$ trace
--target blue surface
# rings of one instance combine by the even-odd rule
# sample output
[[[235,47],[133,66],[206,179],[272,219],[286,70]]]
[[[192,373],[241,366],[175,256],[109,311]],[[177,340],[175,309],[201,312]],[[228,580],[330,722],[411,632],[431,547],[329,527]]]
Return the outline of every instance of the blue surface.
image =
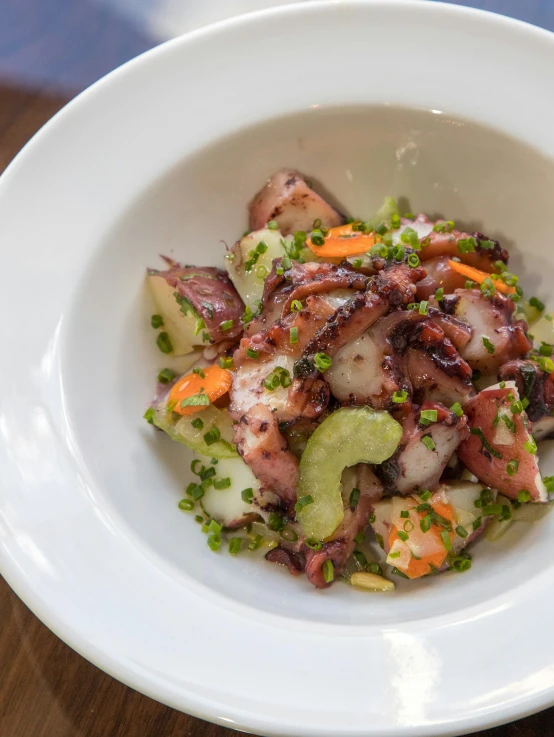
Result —
[[[442,0],[446,3],[481,9],[508,16],[554,31],[554,0],[474,0],[470,1],[458,0],[458,2],[453,2],[450,0]]]
[[[148,21],[168,0],[0,0],[0,83],[15,88],[46,89],[71,95],[79,91],[119,65],[162,41],[148,29]],[[456,3],[449,0],[445,2],[483,9],[507,15],[554,31],[554,0],[460,0]],[[211,0],[180,0],[184,9],[192,3],[209,3]],[[171,0],[174,8],[179,0]]]

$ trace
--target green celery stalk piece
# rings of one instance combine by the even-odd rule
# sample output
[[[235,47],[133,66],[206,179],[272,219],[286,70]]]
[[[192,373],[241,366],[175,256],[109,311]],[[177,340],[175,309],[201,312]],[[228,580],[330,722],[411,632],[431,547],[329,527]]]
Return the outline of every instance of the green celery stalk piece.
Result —
[[[306,536],[322,540],[331,536],[344,517],[341,489],[341,478],[344,468],[361,463],[380,464],[391,456],[398,447],[402,434],[402,426],[385,411],[377,411],[368,407],[340,408],[327,417],[311,436],[300,461],[298,486],[297,490],[298,498],[309,495],[313,497],[313,503],[306,505],[297,515]]]

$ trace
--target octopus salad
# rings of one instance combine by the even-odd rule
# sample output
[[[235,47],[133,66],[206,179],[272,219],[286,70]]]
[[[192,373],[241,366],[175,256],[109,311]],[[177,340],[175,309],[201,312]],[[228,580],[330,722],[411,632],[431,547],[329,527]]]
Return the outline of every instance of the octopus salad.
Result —
[[[554,433],[554,325],[538,297],[525,298],[517,276],[509,270],[509,251],[481,232],[466,232],[451,221],[401,213],[392,197],[368,220],[347,217],[315,191],[310,181],[295,170],[275,172],[249,204],[249,230],[221,256],[226,268],[184,265],[164,256],[165,268],[147,270],[147,281],[155,308],[151,320],[156,343],[168,364],[159,371],[156,397],[145,413],[145,420],[194,451],[190,480],[178,507],[195,518],[210,550],[237,555],[257,555],[322,589],[339,580],[370,591],[393,590],[395,577],[414,579],[447,571],[459,573],[471,568],[471,546],[479,536],[494,540],[515,520],[534,521],[541,516],[554,492],[554,477],[541,477],[536,444]]]

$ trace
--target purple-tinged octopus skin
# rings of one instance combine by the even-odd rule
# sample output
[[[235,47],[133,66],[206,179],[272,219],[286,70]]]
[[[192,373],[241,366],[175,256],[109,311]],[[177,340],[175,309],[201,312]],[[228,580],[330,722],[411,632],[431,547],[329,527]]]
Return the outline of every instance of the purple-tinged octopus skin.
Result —
[[[426,401],[421,407],[403,420],[403,435],[396,453],[375,470],[387,490],[405,495],[420,489],[434,490],[438,485],[444,470],[449,460],[458,447],[470,435],[465,415],[460,417],[440,403]],[[437,422],[427,423],[421,419],[421,413],[428,410],[437,412]],[[425,437],[430,437],[436,446],[431,450],[421,441]]]
[[[242,333],[242,326],[241,317],[244,311],[244,305],[234,286],[225,272],[215,267],[194,267],[182,266],[170,259],[166,259],[172,268],[166,271],[148,270],[148,275],[162,277],[173,288],[178,296],[187,300],[205,322],[205,330],[213,343],[235,339]],[[226,331],[222,331],[221,324],[232,320],[232,327]]]
[[[527,324],[522,320],[515,319],[516,304],[507,297],[498,293],[487,299],[479,290],[458,289],[451,295],[446,295],[440,303],[441,310],[472,326],[473,332],[471,339],[459,352],[472,368],[488,375],[496,372],[501,365],[512,359],[524,357],[532,348],[532,342],[527,335]]]
[[[249,204],[249,230],[258,230],[266,226],[269,221],[275,220],[279,225],[279,229],[284,236],[297,231],[311,231],[315,220],[320,220],[323,226],[328,228],[340,225],[344,220],[342,215],[311,188],[304,177],[297,171],[289,169],[282,169],[269,178],[264,186],[255,196]]]

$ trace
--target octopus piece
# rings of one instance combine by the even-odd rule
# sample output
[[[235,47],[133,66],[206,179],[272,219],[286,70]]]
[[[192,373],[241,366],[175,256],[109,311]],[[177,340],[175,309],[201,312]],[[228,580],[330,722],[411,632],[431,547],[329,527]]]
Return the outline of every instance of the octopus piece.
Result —
[[[235,428],[234,440],[238,452],[262,484],[261,493],[273,492],[287,516],[294,515],[294,505],[296,501],[296,489],[298,478],[298,459],[288,450],[286,441],[280,433],[276,417],[265,404],[260,403],[250,408],[240,419]]]
[[[442,288],[445,294],[453,293],[456,289],[465,287],[466,278],[453,269],[449,264],[450,256],[440,256],[425,261],[425,268],[428,275],[417,284],[417,291],[416,295],[418,300],[427,300],[434,296],[437,289]]]
[[[318,352],[323,352],[333,357],[344,345],[360,336],[392,308],[400,307],[413,301],[415,292],[415,283],[425,276],[425,271],[422,267],[411,268],[404,263],[394,264],[375,275],[369,281],[367,291],[358,293],[344,305],[340,306],[308,343],[304,349],[303,358],[309,358]]]
[[[464,401],[472,394],[471,371],[455,350],[434,318],[459,339],[460,344],[467,343],[472,333],[465,324],[444,315],[437,310],[430,310],[430,316],[421,315],[418,311],[405,311],[399,310],[379,319],[373,326],[359,337],[343,346],[334,357],[332,366],[324,375],[334,397],[343,403],[356,404],[367,404],[376,409],[385,409],[401,417],[411,412],[411,399],[414,389],[420,402],[428,398],[447,402]],[[392,395],[399,391],[407,392],[407,400],[402,403],[395,402]]]
[[[464,410],[468,418],[471,435],[459,446],[458,455],[468,470],[476,476],[482,483],[495,488],[510,499],[517,499],[520,491],[527,491],[533,501],[544,502],[548,500],[548,495],[539,471],[535,442],[529,433],[529,422],[525,411],[520,411],[519,394],[515,381],[507,381],[482,391],[465,404]]]
[[[314,220],[319,219],[324,227],[328,228],[340,225],[344,222],[344,217],[319,195],[311,189],[306,180],[299,172],[289,169],[282,169],[269,178],[264,186],[255,196],[249,204],[249,229],[256,230],[263,228],[270,220],[276,220],[283,235],[287,235],[296,231],[311,231]]]
[[[487,374],[495,373],[501,365],[512,359],[523,357],[532,349],[532,342],[527,335],[527,325],[525,321],[515,319],[516,306],[509,298],[497,293],[488,299],[478,290],[463,290],[455,290],[454,295],[446,295],[439,305],[443,311],[465,322],[473,327],[473,334],[470,341],[459,352],[472,368]]]
[[[527,416],[532,423],[532,434],[536,441],[550,437],[554,432],[554,374],[550,374],[542,370],[534,360],[512,360],[503,365],[500,369],[498,376],[501,381],[514,381],[521,397],[527,399],[529,403],[526,409]]]
[[[303,302],[310,296],[319,295],[325,299],[334,311],[351,297],[355,291],[365,289],[369,278],[355,271],[350,265],[336,266],[332,264],[311,262],[303,264],[292,262],[291,268],[280,275],[276,273],[282,261],[275,259],[271,273],[266,277],[262,301],[263,310],[247,327],[245,334],[250,337],[271,325],[275,321],[290,314],[293,300]]]
[[[398,449],[393,456],[374,470],[387,490],[406,495],[418,489],[434,490],[438,485],[446,465],[460,444],[469,434],[466,417],[457,415],[440,403],[425,402],[420,409],[413,412],[403,422],[403,436]],[[425,412],[436,412],[437,421],[427,422]],[[432,442],[424,441],[428,437]]]
[[[182,266],[172,260],[165,258],[171,268],[164,271],[148,269],[148,277],[161,277],[173,291],[183,313],[192,308],[205,323],[205,330],[209,335],[210,341],[214,343],[231,340],[238,337],[242,331],[241,317],[244,310],[244,304],[224,270],[213,267],[196,267]],[[221,325],[233,321],[230,329],[223,331]]]
[[[356,468],[357,479],[356,483],[360,493],[357,505],[353,510],[350,506],[348,499],[345,499],[345,510],[344,519],[329,541],[324,543],[320,551],[313,551],[305,545],[306,565],[306,574],[309,581],[317,588],[325,588],[330,585],[325,580],[323,573],[323,565],[328,559],[333,563],[334,577],[337,578],[354,549],[355,545],[355,537],[366,529],[373,506],[382,498],[383,488],[379,481],[367,465],[359,464]]]
[[[413,400],[419,404],[426,400],[438,402],[449,406],[457,402],[464,404],[474,393],[471,368],[461,357],[449,339],[445,337],[444,331],[431,318],[416,322],[406,321],[398,325],[389,338],[395,351],[405,356],[405,369],[412,386]]]
[[[468,265],[489,272],[494,271],[494,261],[501,261],[506,264],[509,257],[508,251],[500,246],[498,241],[491,239],[479,232],[467,233],[456,229],[448,230],[445,220],[431,221],[425,214],[418,214],[414,220],[402,218],[401,223],[401,229],[393,232],[393,242],[400,242],[400,235],[407,226],[416,231],[422,247],[419,253],[421,261],[425,262],[442,257],[456,257]],[[460,241],[467,241],[471,239],[464,249],[460,247]]]
[[[304,572],[306,561],[304,555],[300,552],[294,551],[279,545],[268,552],[265,557],[268,562],[275,563],[286,567],[291,575],[297,576]]]
[[[394,328],[404,321],[423,321],[424,317],[415,312],[400,310],[380,318],[372,327],[357,338],[349,342],[336,353],[331,366],[325,374],[325,378],[334,397],[343,403],[359,405],[366,404],[376,409],[385,409],[403,414],[411,408],[410,402],[396,403],[392,401],[393,392],[405,390],[411,396],[411,385],[407,379],[403,360],[400,354],[394,350],[389,338]]]

